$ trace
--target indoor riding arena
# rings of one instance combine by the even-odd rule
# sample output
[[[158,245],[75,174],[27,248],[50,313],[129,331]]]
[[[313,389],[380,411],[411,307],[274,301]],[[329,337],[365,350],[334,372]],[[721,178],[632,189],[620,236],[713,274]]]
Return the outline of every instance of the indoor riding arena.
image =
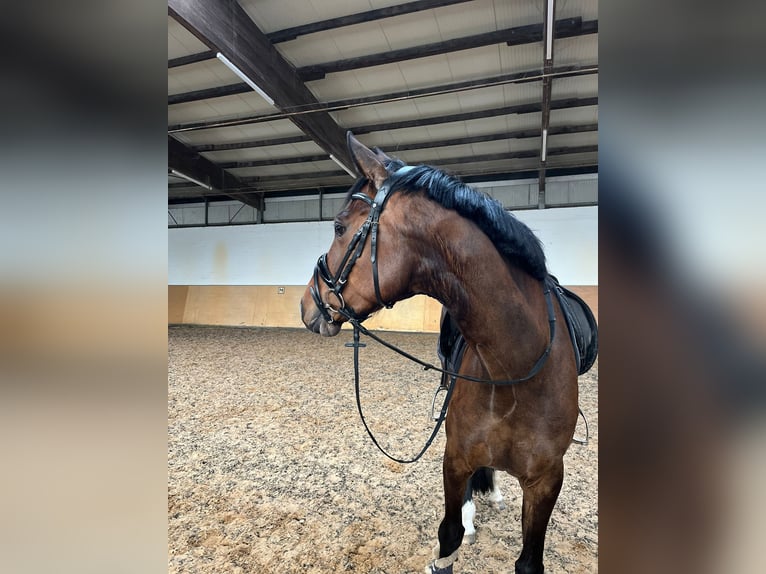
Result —
[[[168,568],[170,573],[375,573],[454,572],[432,554],[445,513],[443,462],[448,436],[443,425],[420,461],[406,465],[387,458],[370,439],[357,410],[354,355],[358,352],[359,403],[378,444],[395,458],[412,459],[430,438],[447,392],[438,390],[443,377],[361,333],[362,347],[352,347],[355,320],[386,342],[431,365],[442,366],[437,350],[444,301],[484,373],[491,370],[471,336],[477,328],[467,309],[483,308],[490,319],[507,312],[505,289],[473,289],[471,281],[495,273],[537,286],[525,273],[525,255],[507,256],[494,234],[499,224],[528,228],[543,246],[546,271],[585,302],[598,320],[598,13],[596,0],[193,0],[168,0]],[[564,461],[563,486],[548,523],[542,560],[548,573],[598,572],[598,363],[577,378],[579,416]],[[474,494],[476,541],[460,545],[453,571],[458,574],[511,572],[522,551],[522,486],[509,472],[497,471],[495,477],[505,508],[491,494]],[[559,343],[571,345],[567,327],[547,291],[548,315],[540,291],[534,317],[543,327],[540,348],[527,343],[536,331],[509,320],[501,338],[537,350],[513,377],[539,362],[544,370],[556,323]],[[422,164],[443,171],[455,194],[425,195],[423,177],[406,190],[393,185]],[[446,262],[481,245],[495,245],[507,264],[498,267],[482,256],[442,270],[431,263],[429,235]],[[428,221],[441,216],[476,234],[448,243],[452,227]],[[447,418],[447,427],[468,436],[474,429]],[[522,448],[543,451],[550,445],[534,437]],[[479,206],[466,211],[454,196],[474,198]],[[573,383],[577,372],[569,358],[565,369]],[[451,282],[450,297],[433,287]],[[499,365],[510,360],[508,355],[492,355]]]

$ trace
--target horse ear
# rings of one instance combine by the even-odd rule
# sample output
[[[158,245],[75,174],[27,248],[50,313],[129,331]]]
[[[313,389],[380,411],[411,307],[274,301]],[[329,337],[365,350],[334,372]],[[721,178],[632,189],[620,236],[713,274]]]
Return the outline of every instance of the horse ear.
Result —
[[[347,131],[347,144],[349,149],[350,155],[353,160],[358,171],[369,180],[370,180],[377,190],[381,186],[388,176],[385,166],[381,157],[358,141],[353,135],[351,131]]]
[[[388,162],[392,161],[392,159],[379,148],[375,146],[372,150],[378,158],[378,159],[384,163],[384,165]]]

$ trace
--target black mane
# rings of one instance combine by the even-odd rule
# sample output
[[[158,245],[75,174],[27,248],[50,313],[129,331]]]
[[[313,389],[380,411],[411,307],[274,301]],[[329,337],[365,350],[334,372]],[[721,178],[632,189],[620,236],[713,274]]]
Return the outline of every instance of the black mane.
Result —
[[[500,253],[510,261],[520,266],[537,279],[542,280],[547,276],[547,271],[545,257],[541,242],[527,226],[512,214],[504,209],[501,203],[493,198],[466,185],[456,178],[438,169],[428,166],[418,166],[399,174],[394,173],[406,164],[394,159],[386,164],[387,170],[395,175],[388,177],[393,191],[398,190],[408,193],[423,189],[430,199],[472,221],[489,237]],[[362,187],[367,181],[363,179],[358,181],[349,192],[348,198]]]

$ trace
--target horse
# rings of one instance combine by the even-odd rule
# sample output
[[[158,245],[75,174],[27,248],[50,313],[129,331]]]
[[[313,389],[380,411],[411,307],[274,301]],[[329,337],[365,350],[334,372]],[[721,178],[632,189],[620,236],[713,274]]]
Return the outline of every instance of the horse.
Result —
[[[419,293],[439,300],[466,341],[445,419],[446,443],[443,460],[444,513],[438,529],[438,542],[425,572],[432,574],[451,574],[466,532],[462,516],[473,484],[492,477],[492,469],[506,472],[518,479],[522,492],[522,548],[514,567],[517,574],[543,574],[543,553],[547,527],[564,479],[563,457],[573,438],[578,415],[578,363],[566,329],[555,329],[556,323],[564,325],[562,305],[551,297],[545,256],[540,239],[497,201],[473,189],[447,173],[429,166],[409,166],[376,148],[369,149],[348,132],[348,150],[360,177],[348,191],[344,206],[334,219],[334,237],[327,253],[320,257],[299,306],[303,323],[311,331],[327,337],[338,335],[345,320],[358,325],[373,313]]]

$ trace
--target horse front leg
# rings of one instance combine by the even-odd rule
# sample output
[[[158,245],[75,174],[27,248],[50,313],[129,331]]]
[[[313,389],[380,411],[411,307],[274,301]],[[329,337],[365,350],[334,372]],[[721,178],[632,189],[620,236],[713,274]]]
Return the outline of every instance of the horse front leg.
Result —
[[[434,551],[434,559],[425,569],[426,574],[452,574],[454,562],[457,558],[458,549],[463,540],[464,528],[462,522],[462,506],[467,483],[472,473],[472,470],[457,462],[458,458],[449,456],[449,446],[444,456],[443,467],[443,475],[445,499],[445,515],[439,526],[438,533],[439,542]]]
[[[550,517],[558,497],[563,481],[563,460],[560,460],[554,467],[541,476],[534,479],[519,479],[523,492],[522,523],[523,546],[521,554],[515,565],[515,574],[543,574],[544,570],[543,561],[543,552],[546,533]]]

